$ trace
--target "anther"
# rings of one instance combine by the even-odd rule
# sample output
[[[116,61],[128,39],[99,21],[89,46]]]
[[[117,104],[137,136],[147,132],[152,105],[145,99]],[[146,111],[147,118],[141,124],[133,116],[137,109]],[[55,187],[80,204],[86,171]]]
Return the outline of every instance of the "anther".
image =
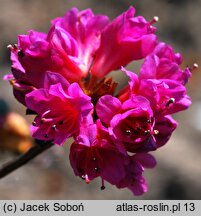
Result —
[[[151,30],[154,28],[151,24],[150,27]]]
[[[154,16],[152,20],[150,21],[150,25],[151,25],[159,21],[159,17],[158,16]]]
[[[175,103],[175,99],[173,98],[171,98],[167,101],[166,106],[167,107],[171,104]]]
[[[45,120],[43,117],[40,121],[41,125],[42,124],[46,121]]]
[[[110,84],[108,83],[104,83],[104,86],[109,88],[110,86]]]
[[[6,47],[11,50],[13,49],[13,46],[10,44]]]
[[[104,183],[104,179],[102,177],[101,179],[102,185],[100,189],[103,190],[105,189]]]
[[[192,68],[191,71],[195,70],[199,67],[197,63],[194,63]]]
[[[14,49],[18,49],[18,45],[16,44],[14,44],[13,47]]]
[[[33,121],[32,124],[34,126],[36,126],[37,125],[35,121]]]
[[[48,134],[46,134],[45,133],[44,138],[48,138]]]
[[[6,47],[12,51],[13,50],[17,50],[18,49],[18,45],[16,44],[12,45],[10,44]]]
[[[100,170],[98,169],[100,168],[96,167],[93,169],[97,172]]]
[[[25,54],[23,50],[21,48],[19,51],[18,49],[17,55],[18,53],[18,57],[22,58],[23,56],[24,58]]]
[[[148,118],[147,123],[149,123],[150,125],[151,122],[150,118],[149,120]]]
[[[145,130],[144,133],[145,135],[149,135],[150,134],[150,130]]]
[[[85,180],[85,176],[83,175],[81,176],[82,180]]]
[[[101,186],[101,188],[99,189],[104,190],[105,188],[105,186]]]
[[[56,130],[56,125],[52,125],[52,130]]]
[[[87,174],[85,176],[85,181],[87,185],[88,183],[89,185],[90,181]]]
[[[155,135],[158,135],[159,133],[159,131],[157,130],[155,130],[153,131]]]
[[[154,22],[158,22],[159,21],[159,17],[158,16],[154,16],[153,18]]]
[[[127,136],[131,135],[131,130],[127,129],[125,132]]]

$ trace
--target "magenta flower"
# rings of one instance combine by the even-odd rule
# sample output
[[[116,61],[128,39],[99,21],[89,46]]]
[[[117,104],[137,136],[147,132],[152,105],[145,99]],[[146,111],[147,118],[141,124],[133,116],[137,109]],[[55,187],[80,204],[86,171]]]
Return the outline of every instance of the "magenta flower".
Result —
[[[149,101],[145,98],[140,96],[136,96],[132,95],[130,99],[126,100],[123,104],[116,98],[109,95],[107,95],[100,98],[96,106],[96,111],[101,121],[108,126],[109,133],[114,142],[118,148],[122,148],[130,152],[146,152],[155,150],[165,144],[169,139],[173,131],[176,129],[177,125],[176,121],[170,116],[167,115],[162,117],[154,116]]]
[[[171,135],[176,128],[177,127],[177,123],[170,115],[166,115],[166,116],[156,118],[155,126],[155,130],[159,132],[155,136],[157,147],[160,147],[167,143],[168,140],[170,139]]]
[[[177,122],[173,119],[171,115],[188,108],[192,102],[187,93],[185,85],[191,76],[191,71],[187,66],[183,71],[180,67],[182,62],[181,55],[174,52],[171,46],[158,41],[153,24],[157,21],[157,17],[150,21],[146,21],[142,16],[135,17],[135,9],[131,7],[112,21],[105,15],[94,15],[91,9],[80,11],[74,7],[63,16],[53,20],[50,29],[47,33],[43,33],[30,30],[28,35],[18,35],[18,45],[8,46],[11,50],[12,74],[3,78],[9,80],[13,86],[15,98],[26,106],[28,111],[33,111],[36,115],[31,127],[33,138],[44,141],[50,141],[55,144],[61,145],[71,136],[74,140],[70,150],[70,162],[75,174],[84,179],[88,183],[99,176],[102,181],[101,189],[105,189],[104,180],[119,188],[128,188],[135,195],[140,195],[147,191],[147,185],[143,173],[146,168],[153,168],[156,164],[156,159],[148,153],[157,149],[167,143],[177,126]],[[128,85],[116,93],[117,83],[110,77],[106,77],[110,72],[120,68],[129,77]],[[140,59],[144,59],[140,70],[139,75],[124,68],[127,64]]]
[[[107,129],[102,126],[99,121],[95,124],[88,125],[84,124],[80,129],[80,133],[75,142],[71,147],[70,160],[72,166],[74,170],[75,174],[83,178],[85,177],[86,182],[89,183],[89,181],[99,176],[104,179],[113,183],[114,184],[124,177],[124,166],[127,162],[127,155],[118,151],[115,147],[108,135]]]
[[[153,118],[153,113],[148,100],[145,98],[140,96],[136,96],[132,95],[133,96],[122,104],[117,98],[107,95],[100,98],[96,106],[96,111],[98,116],[103,123],[107,124],[109,132],[113,139],[116,144],[118,143],[118,145],[123,144],[126,150],[130,152],[145,152],[155,150],[157,146],[154,141],[155,140],[154,135],[155,134]]]
[[[26,106],[24,98],[26,94],[36,88],[43,88],[45,75],[48,71],[55,72],[60,74],[71,83],[78,82],[87,77],[90,71],[96,77],[103,78],[109,72],[129,63],[135,59],[140,59],[151,53],[155,46],[157,38],[154,34],[155,28],[151,26],[152,22],[148,22],[142,17],[133,17],[135,12],[134,8],[130,7],[127,12],[124,13],[110,23],[108,17],[101,15],[94,15],[90,9],[79,12],[76,8],[69,10],[64,17],[53,20],[51,29],[47,34],[38,32],[31,30],[28,35],[20,35],[18,38],[18,45],[10,46],[11,54],[14,93],[17,99]],[[117,53],[124,53],[124,55],[120,55]],[[113,53],[114,49],[116,54]]]
[[[186,95],[186,90],[185,86],[178,82],[174,80],[170,79],[141,79],[137,77],[138,76],[133,73],[124,69],[122,70],[128,75],[130,79],[129,84],[129,89],[125,90],[129,93],[123,92],[121,93],[124,95],[120,95],[121,100],[124,100],[130,95],[128,94],[141,95],[148,99],[150,102],[151,107],[154,113],[160,116],[172,114],[183,110],[188,108],[191,104],[191,100],[187,94]]]
[[[116,186],[119,188],[124,188],[126,187],[133,192],[134,195],[141,195],[146,192],[148,190],[146,181],[144,177],[142,175],[143,170],[144,172],[144,167],[147,168],[153,168],[156,164],[156,162],[153,156],[149,155],[151,154],[141,153],[143,154],[137,154],[133,156],[129,156],[129,162],[127,166],[125,168],[125,176],[121,181],[120,180]]]
[[[182,84],[186,84],[188,80],[191,76],[191,72],[188,67],[184,69],[184,71],[181,70],[180,67],[182,60],[181,54],[177,53],[175,54],[171,46],[167,45],[164,43],[159,43],[155,48],[153,52],[145,58],[145,60],[141,68],[140,73],[140,79],[168,79],[177,81],[181,83]]]
[[[134,17],[135,11],[134,7],[130,7],[127,11],[122,14],[112,21],[103,31],[101,37],[101,43],[99,48],[97,51],[94,62],[92,66],[91,72],[94,76],[98,76],[99,78],[104,77],[107,73],[111,71],[119,68],[122,66],[126,65],[133,60],[144,58],[147,55],[152,52],[156,44],[157,39],[155,33],[154,35],[155,29],[152,25],[151,27],[151,22],[147,22],[142,16]],[[118,53],[124,53],[121,55]]]
[[[100,40],[103,29],[107,26],[109,22],[109,18],[107,16],[99,15],[94,15],[90,8],[79,12],[77,8],[74,8],[66,13],[64,17],[57,18],[51,22],[53,25],[48,35],[49,39],[55,48],[59,53],[61,57],[63,56],[66,63],[65,58],[69,58],[69,60],[72,60],[77,68],[77,72],[72,69],[74,68],[69,69],[71,74],[65,73],[69,80],[78,73],[76,80],[83,77],[86,77],[91,66],[94,60],[97,50],[100,45]]]
[[[124,188],[126,187],[132,191],[136,195],[140,195],[147,191],[147,186],[145,180],[142,176],[145,167],[150,168],[154,167],[156,163],[155,159],[150,155],[144,153],[130,157],[126,152],[121,152],[117,149],[112,141],[108,135],[107,130],[98,121],[96,124],[92,124],[87,127],[85,123],[81,128],[80,134],[77,138],[76,142],[72,144],[70,154],[70,161],[76,175],[80,176],[87,183],[99,176],[102,180],[102,184],[101,189],[105,188],[104,184],[104,180],[105,180],[119,188]]]
[[[35,90],[26,95],[26,103],[28,108],[36,112],[37,114],[32,126],[31,129],[33,137],[42,140],[50,140],[57,144],[63,144],[65,140],[69,137],[78,135],[81,121],[91,112],[93,108],[90,97],[84,94],[77,83],[69,84],[66,80],[62,79],[56,74],[48,73],[46,79],[46,84],[49,85],[49,88]]]

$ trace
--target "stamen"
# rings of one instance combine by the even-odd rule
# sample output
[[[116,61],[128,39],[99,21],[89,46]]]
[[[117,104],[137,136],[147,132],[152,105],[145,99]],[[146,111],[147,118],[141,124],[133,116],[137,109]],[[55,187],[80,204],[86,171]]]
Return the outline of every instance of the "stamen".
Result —
[[[170,98],[167,102],[165,106],[167,107],[171,104],[175,103],[175,99],[174,98]]]
[[[49,113],[50,113],[50,110],[47,110],[47,111],[43,113],[42,118]]]
[[[109,94],[109,95],[113,95],[117,86],[117,83],[113,82],[112,78],[104,78],[99,81],[98,80],[97,78],[92,75],[89,80],[84,80],[86,81],[82,84],[81,85],[85,93],[93,98],[92,102],[94,103],[92,104],[96,104],[99,98],[104,95]]]
[[[85,180],[85,176],[83,175],[80,177],[84,180]]]
[[[126,136],[130,136],[131,134],[131,130],[127,129],[126,132],[125,130]]]
[[[152,30],[154,28],[151,24],[149,28]]]
[[[13,46],[10,44],[6,47],[11,51],[13,50]]]
[[[85,176],[85,181],[87,185],[88,183],[89,185],[90,181],[87,174]]]
[[[100,168],[96,167],[93,169],[97,172],[100,170],[98,169]]]
[[[150,118],[149,120],[148,118],[147,123],[149,123],[150,125],[151,122]]]
[[[93,161],[96,161],[96,159],[97,158],[93,157]]]
[[[199,67],[197,63],[194,63],[192,68],[191,71],[193,71],[197,69]]]
[[[45,123],[52,122],[52,119],[49,119],[41,118],[40,122],[41,124]]]
[[[13,47],[14,49],[18,49],[18,45],[16,44],[14,44]]]
[[[101,190],[104,190],[105,188],[105,186],[101,186]]]
[[[56,125],[52,125],[52,130],[56,130]]]
[[[108,88],[110,87],[110,83],[106,83],[108,82],[104,83],[104,86]]]
[[[45,133],[44,138],[48,138],[48,134],[46,134]]]
[[[17,53],[19,58],[21,58],[25,56],[25,54],[23,50],[21,48],[20,51],[19,49]]]
[[[105,189],[103,177],[102,179],[101,177],[102,185],[100,189],[103,190]]]
[[[158,135],[159,133],[159,131],[157,130],[155,130],[153,131],[155,135]]]
[[[35,121],[33,121],[32,124],[34,126],[36,126],[37,125]]]
[[[17,50],[18,49],[18,45],[16,44],[12,45],[10,44],[6,47],[9,49],[11,50],[9,51]]]
[[[150,25],[151,25],[159,21],[159,17],[158,16],[154,16],[152,20],[150,21]]]
[[[145,135],[149,135],[150,134],[150,130],[145,130],[144,133]]]

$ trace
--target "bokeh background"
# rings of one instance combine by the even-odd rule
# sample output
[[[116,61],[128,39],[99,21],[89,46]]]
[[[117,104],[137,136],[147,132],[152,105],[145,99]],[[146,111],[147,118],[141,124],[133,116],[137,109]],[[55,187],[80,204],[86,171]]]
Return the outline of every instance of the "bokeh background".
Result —
[[[81,180],[73,174],[68,158],[70,141],[63,147],[56,146],[42,154],[25,166],[19,169],[8,176],[0,180],[0,199],[201,199],[201,84],[201,70],[195,70],[193,76],[188,85],[188,91],[193,101],[193,105],[188,110],[178,114],[174,117],[179,121],[179,126],[166,146],[153,153],[158,161],[157,167],[151,170],[146,170],[145,174],[149,187],[149,191],[144,195],[139,197],[135,197],[126,189],[120,190],[111,185],[107,184],[104,191],[100,190],[100,180],[98,179],[87,185]],[[153,16],[158,15],[160,20],[157,24],[158,29],[157,34],[160,40],[165,41],[173,46],[177,52],[182,52],[184,61],[183,66],[189,65],[190,66],[195,62],[201,66],[201,30],[200,26],[201,14],[201,0],[100,0],[42,0],[0,0],[0,100],[4,100],[9,106],[11,111],[20,114],[25,117],[25,108],[15,100],[12,94],[12,89],[8,82],[2,81],[3,75],[10,72],[9,52],[6,47],[10,44],[16,43],[18,34],[26,34],[29,29],[47,32],[50,25],[50,20],[58,16],[64,15],[66,11],[72,7],[77,7],[81,10],[90,7],[96,13],[108,15],[112,19],[132,5],[137,9],[137,15],[143,15],[146,19],[151,20]],[[5,149],[3,137],[0,137],[0,166],[4,163],[16,157],[16,149],[12,146]],[[21,146],[17,151],[22,153],[28,145],[26,139],[25,147]],[[129,66],[134,70],[138,70],[138,64]],[[28,116],[25,121],[31,122],[32,117]],[[126,82],[122,79],[115,75],[121,83]],[[19,123],[15,125],[19,129]]]

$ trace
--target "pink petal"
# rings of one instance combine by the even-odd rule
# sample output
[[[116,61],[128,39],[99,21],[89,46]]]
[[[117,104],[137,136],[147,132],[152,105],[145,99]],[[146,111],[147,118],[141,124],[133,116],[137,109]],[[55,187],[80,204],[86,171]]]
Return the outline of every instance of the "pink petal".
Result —
[[[105,95],[100,98],[96,106],[96,110],[97,114],[101,121],[107,124],[109,124],[109,123],[113,116],[117,114],[120,111],[121,107],[121,103],[117,98],[113,97],[110,95]]]

